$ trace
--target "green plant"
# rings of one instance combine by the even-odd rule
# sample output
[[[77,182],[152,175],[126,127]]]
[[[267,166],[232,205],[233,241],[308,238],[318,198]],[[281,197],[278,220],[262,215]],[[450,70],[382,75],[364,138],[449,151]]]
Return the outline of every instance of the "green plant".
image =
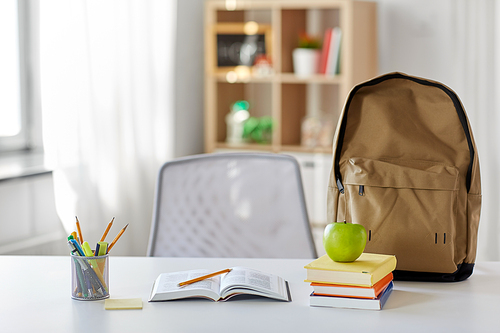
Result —
[[[319,38],[310,35],[306,33],[300,33],[299,36],[298,47],[301,48],[318,49],[321,47],[321,43]]]
[[[267,116],[265,116],[258,118],[254,117],[250,117],[244,124],[243,134],[243,138],[247,138],[257,143],[263,144],[267,144],[271,143],[272,139],[272,135],[273,121],[271,117]]]

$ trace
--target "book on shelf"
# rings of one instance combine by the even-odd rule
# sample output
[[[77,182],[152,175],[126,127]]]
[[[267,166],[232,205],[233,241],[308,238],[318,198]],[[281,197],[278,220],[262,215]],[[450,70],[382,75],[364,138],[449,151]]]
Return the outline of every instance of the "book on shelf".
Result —
[[[371,287],[395,269],[396,265],[396,257],[392,255],[366,253],[362,253],[356,261],[347,263],[336,262],[329,258],[326,254],[315,260],[305,266],[307,274],[305,282],[328,283],[333,284],[350,285]]]
[[[205,275],[211,273],[211,271],[203,269],[160,274],[154,282],[149,301],[163,301],[190,298],[206,298],[215,301],[224,301],[238,295],[249,295],[260,296],[283,301],[291,301],[291,297],[288,282],[279,276],[244,267],[233,267],[229,272],[223,275],[219,275],[190,284],[183,286],[178,286],[181,282],[197,278]]]
[[[319,72],[321,74],[325,74],[326,72],[327,63],[329,55],[331,38],[332,33],[333,29],[328,27],[325,31],[322,46],[322,50],[321,52]]]
[[[393,278],[392,271],[372,287],[366,287],[343,285],[335,284],[311,283],[315,295],[332,296],[350,297],[363,298],[368,298],[373,299],[378,297],[383,290],[392,282]]]
[[[391,293],[393,289],[393,282],[391,281],[381,294],[375,299],[357,298],[345,297],[331,296],[315,295],[313,292],[310,296],[310,306],[326,307],[345,308],[358,309],[377,310],[381,310],[385,304]]]
[[[332,30],[330,37],[328,56],[325,70],[325,74],[330,75],[335,75],[339,73],[340,53],[341,42],[342,32],[341,28],[335,26]]]

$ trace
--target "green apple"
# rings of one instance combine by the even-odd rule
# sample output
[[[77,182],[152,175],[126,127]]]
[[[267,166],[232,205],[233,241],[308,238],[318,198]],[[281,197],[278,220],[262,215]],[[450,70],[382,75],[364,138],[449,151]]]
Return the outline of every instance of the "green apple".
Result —
[[[339,262],[353,262],[362,254],[366,245],[367,235],[365,228],[362,225],[343,222],[334,222],[326,226],[323,236],[323,244],[327,254],[333,260]]]

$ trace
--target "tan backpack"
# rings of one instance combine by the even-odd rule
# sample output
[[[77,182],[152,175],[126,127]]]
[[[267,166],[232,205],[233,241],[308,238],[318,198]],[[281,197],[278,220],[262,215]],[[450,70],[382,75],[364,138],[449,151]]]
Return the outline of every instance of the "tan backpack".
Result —
[[[360,84],[352,89],[341,113],[333,144],[333,166],[330,176],[328,192],[328,222],[343,221],[362,224],[366,228],[368,235],[365,252],[396,255],[398,263],[394,275],[399,280],[446,281],[462,281],[472,274],[476,255],[477,235],[481,205],[481,188],[478,156],[471,128],[464,109],[458,97],[451,89],[440,83],[399,73],[390,73]]]

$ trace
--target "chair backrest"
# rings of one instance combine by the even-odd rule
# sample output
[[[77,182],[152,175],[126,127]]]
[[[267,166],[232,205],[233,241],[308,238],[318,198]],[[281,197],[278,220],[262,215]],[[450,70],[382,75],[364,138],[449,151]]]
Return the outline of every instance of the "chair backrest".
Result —
[[[266,153],[221,153],[197,155],[178,159],[166,163],[160,168],[156,190],[154,213],[147,256],[218,257],[283,258],[317,258],[316,252],[308,219],[299,167],[297,161],[291,156]]]

